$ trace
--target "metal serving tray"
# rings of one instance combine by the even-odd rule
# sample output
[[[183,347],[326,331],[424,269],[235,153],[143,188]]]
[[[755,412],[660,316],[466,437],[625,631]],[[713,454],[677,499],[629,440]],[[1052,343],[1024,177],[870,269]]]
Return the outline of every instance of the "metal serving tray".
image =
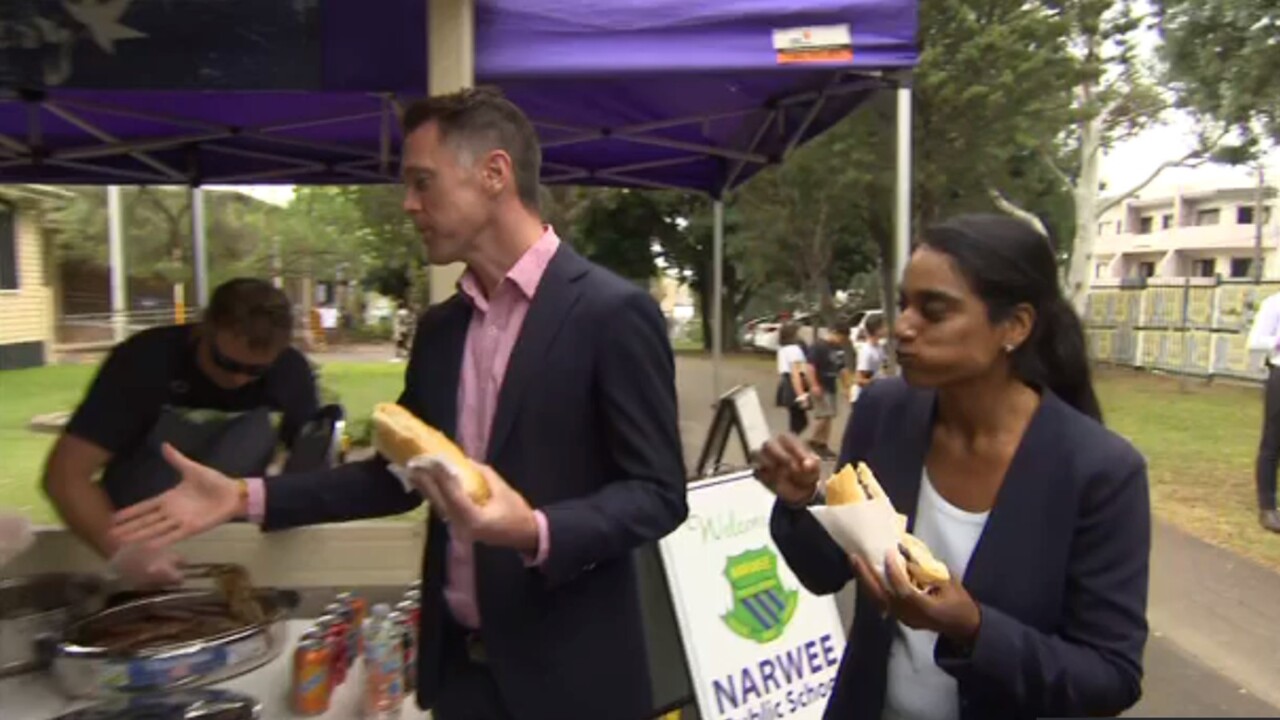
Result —
[[[272,661],[283,651],[287,642],[286,621],[299,600],[297,592],[258,588],[255,593],[267,616],[266,621],[191,641],[155,646],[136,651],[112,652],[106,648],[81,645],[75,643],[88,623],[126,622],[146,616],[148,611],[163,608],[180,609],[182,605],[220,599],[219,593],[208,591],[182,591],[149,597],[113,607],[72,624],[67,629],[64,641],[49,649],[51,672],[63,693],[72,698],[107,698],[198,687],[223,681],[246,673]]]

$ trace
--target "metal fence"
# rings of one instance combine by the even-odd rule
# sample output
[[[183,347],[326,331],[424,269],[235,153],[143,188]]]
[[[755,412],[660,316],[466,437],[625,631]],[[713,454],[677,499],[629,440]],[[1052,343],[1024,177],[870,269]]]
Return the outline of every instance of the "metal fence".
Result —
[[[1151,278],[1143,280],[1124,280],[1109,286],[1095,287],[1089,292],[1084,320],[1091,356],[1099,362],[1205,377],[1220,377],[1259,381],[1265,379],[1264,353],[1247,351],[1246,340],[1254,316],[1263,299],[1280,291],[1280,280],[1255,285],[1252,281],[1209,278]]]

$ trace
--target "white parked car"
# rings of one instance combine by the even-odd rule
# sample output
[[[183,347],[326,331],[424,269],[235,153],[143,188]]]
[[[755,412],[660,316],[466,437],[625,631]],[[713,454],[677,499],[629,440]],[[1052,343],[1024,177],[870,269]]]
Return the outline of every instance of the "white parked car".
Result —
[[[776,352],[778,348],[778,336],[782,321],[776,318],[755,324],[751,346],[760,351],[769,352]],[[809,313],[798,313],[790,317],[789,321],[800,324],[799,335],[801,341],[807,344],[812,344],[815,337],[815,330],[809,323],[811,317]]]

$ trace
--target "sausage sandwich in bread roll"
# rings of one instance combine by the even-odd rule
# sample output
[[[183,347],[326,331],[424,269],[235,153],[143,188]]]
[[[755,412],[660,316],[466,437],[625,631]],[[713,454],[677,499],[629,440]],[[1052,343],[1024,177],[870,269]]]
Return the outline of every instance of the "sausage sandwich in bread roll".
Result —
[[[462,450],[443,433],[427,424],[407,409],[395,403],[380,403],[375,406],[372,417],[374,448],[393,465],[406,466],[413,458],[423,455],[437,456],[444,460],[455,470],[468,497],[478,505],[483,505],[491,498],[491,491],[485,479]]]
[[[883,489],[868,466],[861,461],[856,468],[851,464],[847,464],[829,480],[826,486],[826,505],[838,505],[851,504],[875,499],[886,496]]]
[[[895,512],[899,528],[899,550],[904,560],[909,578],[918,590],[924,591],[931,587],[946,583],[950,578],[948,567],[934,556],[924,542],[906,531],[907,517]],[[856,467],[848,463],[829,480],[826,486],[826,502],[828,506],[850,504],[875,500],[882,497],[887,498],[881,485],[865,462],[859,462]]]

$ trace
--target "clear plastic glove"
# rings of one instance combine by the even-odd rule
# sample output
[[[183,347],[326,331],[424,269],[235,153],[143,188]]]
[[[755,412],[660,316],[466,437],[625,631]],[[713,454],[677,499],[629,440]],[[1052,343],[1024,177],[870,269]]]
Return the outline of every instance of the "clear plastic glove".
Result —
[[[143,544],[130,544],[123,546],[111,559],[108,565],[129,585],[135,589],[150,589],[181,584],[183,577],[181,567],[183,560],[177,553],[168,548],[157,548]]]
[[[34,535],[29,521],[24,517],[13,515],[0,515],[0,568],[24,552],[34,543]]]

